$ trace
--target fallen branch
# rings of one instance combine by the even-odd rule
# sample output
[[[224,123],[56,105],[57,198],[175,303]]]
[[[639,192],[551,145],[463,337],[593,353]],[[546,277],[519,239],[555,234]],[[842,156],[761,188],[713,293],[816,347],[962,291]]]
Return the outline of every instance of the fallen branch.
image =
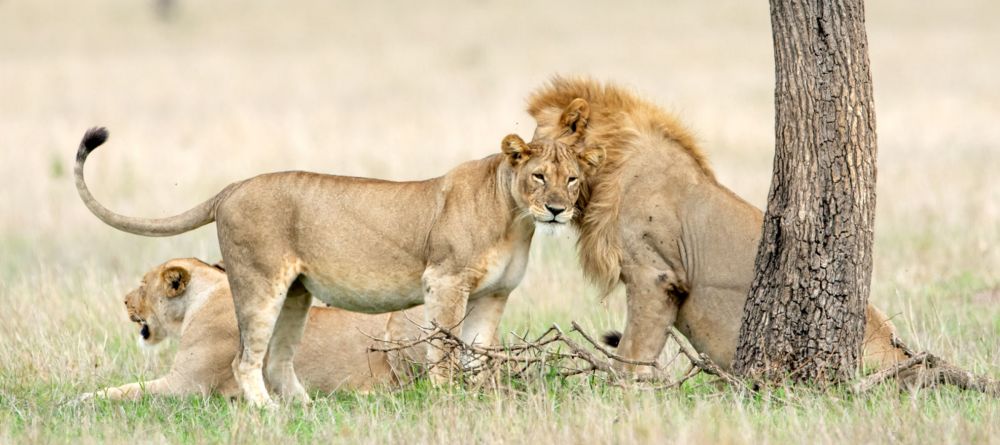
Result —
[[[707,355],[698,352],[672,328],[667,331],[668,337],[679,345],[676,357],[684,356],[691,365],[678,377],[664,376],[665,367],[656,361],[631,360],[621,356],[598,342],[577,323],[571,322],[572,330],[564,331],[555,324],[531,340],[526,333],[522,335],[512,334],[518,340],[510,345],[486,346],[465,341],[448,329],[434,323],[425,329],[427,334],[417,339],[384,340],[371,337],[378,344],[368,349],[372,351],[397,352],[422,345],[445,351],[443,359],[436,363],[418,362],[409,364],[408,368],[417,370],[416,374],[409,375],[410,379],[426,373],[437,366],[459,367],[456,377],[472,382],[478,387],[489,382],[499,382],[498,377],[504,376],[508,379],[524,379],[533,373],[537,376],[552,375],[562,378],[571,378],[579,376],[598,376],[604,378],[611,386],[652,391],[660,391],[678,388],[699,373],[711,375],[739,390],[753,390],[751,384],[716,365]],[[862,395],[889,379],[896,378],[909,388],[929,387],[940,384],[954,385],[964,390],[1000,395],[1000,383],[987,377],[975,375],[929,353],[916,353],[896,338],[892,342],[910,358],[863,378],[852,385],[851,392]],[[638,366],[650,367],[658,372],[638,376],[622,370]],[[583,339],[583,345],[569,335],[576,334]]]
[[[965,370],[935,355],[926,352],[916,353],[906,345],[897,339],[893,337],[893,345],[904,351],[910,358],[900,362],[888,368],[869,375],[853,385],[852,390],[858,394],[868,392],[879,384],[890,378],[898,378],[906,387],[913,388],[931,387],[942,384],[955,386],[963,390],[978,392],[1000,396],[1000,382]]]
[[[929,387],[941,384],[952,385],[964,390],[984,393],[1000,397],[1000,382],[984,376],[978,375],[954,365],[944,359],[928,353],[923,369],[913,368],[916,370],[904,379],[904,383],[919,387]]]
[[[421,369],[430,369],[439,366],[454,366],[456,354],[462,364],[457,376],[480,385],[501,375],[517,379],[524,378],[533,372],[537,375],[555,375],[565,379],[580,376],[601,376],[612,386],[654,391],[678,388],[698,374],[703,372],[720,378],[727,383],[742,388],[746,387],[741,381],[717,366],[705,355],[696,352],[671,331],[668,335],[681,346],[677,356],[684,355],[691,364],[680,377],[666,377],[660,372],[647,376],[635,376],[622,370],[630,367],[646,366],[663,372],[663,367],[656,361],[631,360],[619,355],[599,343],[576,322],[572,322],[570,331],[564,331],[555,324],[535,338],[514,334],[518,341],[512,344],[497,346],[485,346],[465,341],[450,330],[433,323],[424,336],[411,340],[386,340],[371,338],[379,343],[368,349],[372,351],[394,352],[424,344],[447,351],[447,358],[435,363],[412,363]],[[571,334],[579,335],[583,343],[571,338]]]
[[[853,385],[852,391],[859,394],[870,390],[879,384],[892,377],[896,377],[902,372],[909,370],[916,366],[923,365],[927,360],[930,355],[925,352],[916,355],[906,360],[900,362],[891,367],[885,369],[874,373],[870,375]]]

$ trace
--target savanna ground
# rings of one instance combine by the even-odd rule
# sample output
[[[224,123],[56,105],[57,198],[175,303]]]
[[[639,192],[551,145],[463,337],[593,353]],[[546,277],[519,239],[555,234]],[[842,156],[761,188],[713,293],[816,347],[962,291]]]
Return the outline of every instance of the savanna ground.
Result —
[[[269,442],[621,443],[626,442],[739,443],[1000,443],[1000,401],[949,389],[901,393],[891,383],[864,397],[799,390],[744,398],[701,377],[678,391],[651,393],[619,390],[596,381],[540,379],[511,392],[474,393],[461,387],[318,396],[312,409],[287,408],[268,415],[219,398],[147,399],[139,402],[68,404],[78,393],[163,373],[173,349],[146,355],[136,346],[136,328],[126,320],[120,298],[149,267],[172,257],[218,258],[213,225],[170,239],[141,238],[109,229],[88,213],[76,195],[71,176],[74,151],[85,128],[99,124],[112,129],[112,141],[93,157],[88,173],[96,197],[126,215],[167,216],[189,208],[228,183],[260,172],[296,169],[403,180],[437,176],[461,161],[493,153],[506,132],[530,137],[534,126],[523,111],[525,95],[555,73],[581,73],[618,81],[682,115],[699,136],[722,182],[758,206],[765,204],[773,146],[773,71],[767,2],[561,2],[335,3],[322,1],[182,2],[173,22],[157,21],[150,2],[103,0],[84,2],[10,0],[0,2],[0,179],[0,443]],[[892,315],[905,340],[976,371],[1000,378],[1000,107],[997,6],[990,1],[925,3],[869,1],[868,28],[876,92],[879,141],[878,220],[872,300]],[[529,270],[504,319],[505,332],[578,321],[594,332],[624,326],[621,291],[603,308],[584,281],[575,258],[572,233],[536,237]]]

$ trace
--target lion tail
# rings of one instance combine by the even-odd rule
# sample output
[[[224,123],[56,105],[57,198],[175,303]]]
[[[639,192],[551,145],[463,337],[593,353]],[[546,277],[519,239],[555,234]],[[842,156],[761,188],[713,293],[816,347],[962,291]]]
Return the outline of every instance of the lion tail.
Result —
[[[232,184],[215,196],[187,211],[178,215],[160,219],[140,218],[120,215],[106,208],[95,199],[89,190],[84,178],[84,164],[90,153],[107,141],[109,134],[107,129],[103,127],[97,127],[87,130],[78,148],[75,167],[75,179],[77,190],[84,203],[92,213],[105,223],[120,230],[139,235],[157,237],[177,235],[194,229],[214,221],[217,204],[221,201],[236,184]]]
[[[601,337],[601,342],[610,347],[615,348],[619,346],[623,334],[619,331],[612,330],[604,333]]]

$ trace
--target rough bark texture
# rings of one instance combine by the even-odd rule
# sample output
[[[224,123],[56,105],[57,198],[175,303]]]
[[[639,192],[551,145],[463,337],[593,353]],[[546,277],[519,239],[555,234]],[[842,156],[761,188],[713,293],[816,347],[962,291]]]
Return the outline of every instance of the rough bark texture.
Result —
[[[735,362],[736,372],[759,381],[791,380],[824,383],[852,378],[858,369],[871,275],[876,166],[876,141],[874,109],[862,0],[770,0],[776,67],[776,146],[774,170],[762,236],[755,264],[756,274],[745,308]]]

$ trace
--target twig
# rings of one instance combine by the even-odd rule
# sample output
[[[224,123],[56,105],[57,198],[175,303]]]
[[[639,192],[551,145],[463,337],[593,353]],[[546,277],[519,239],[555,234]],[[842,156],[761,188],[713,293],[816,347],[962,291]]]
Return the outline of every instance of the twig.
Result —
[[[718,366],[711,360],[707,354],[699,353],[679,338],[672,328],[668,330],[668,334],[680,347],[681,352],[691,361],[691,363],[705,373],[716,376],[720,378],[731,386],[742,389],[748,389],[747,384],[730,373],[724,370]]]
[[[658,369],[660,368],[659,364],[655,361],[639,361],[627,359],[608,350],[590,337],[575,321],[571,322],[573,330],[581,335],[589,343],[599,351],[609,358],[621,363],[644,366],[649,366]]]
[[[872,374],[853,385],[852,389],[854,393],[861,394],[870,390],[887,379],[899,375],[899,373],[914,367],[925,363],[929,356],[925,351],[916,355],[906,360],[900,362],[890,367]]]

